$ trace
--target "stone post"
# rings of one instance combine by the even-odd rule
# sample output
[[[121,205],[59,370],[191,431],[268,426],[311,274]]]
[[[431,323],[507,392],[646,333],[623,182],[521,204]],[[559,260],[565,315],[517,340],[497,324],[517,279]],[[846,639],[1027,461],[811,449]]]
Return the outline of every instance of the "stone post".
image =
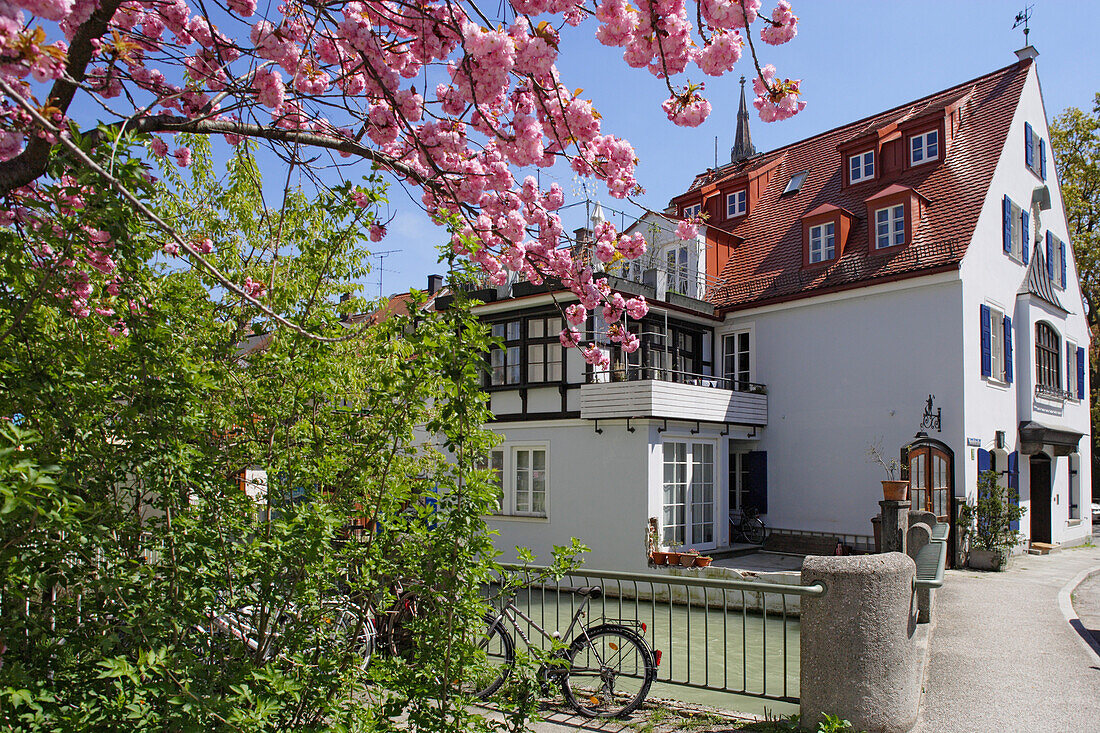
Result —
[[[823,596],[802,598],[800,642],[800,710],[802,727],[814,731],[826,712],[852,721],[853,729],[870,733],[905,733],[915,725],[921,689],[921,664],[914,637],[916,627],[913,585],[916,569],[913,560],[901,553],[842,557],[810,556],[804,560],[801,576],[803,585],[821,582],[827,587]]]
[[[883,500],[879,502],[882,510],[881,515],[881,553],[898,552],[905,554],[906,550],[906,533],[909,523],[908,513],[911,505],[910,501],[901,501]]]

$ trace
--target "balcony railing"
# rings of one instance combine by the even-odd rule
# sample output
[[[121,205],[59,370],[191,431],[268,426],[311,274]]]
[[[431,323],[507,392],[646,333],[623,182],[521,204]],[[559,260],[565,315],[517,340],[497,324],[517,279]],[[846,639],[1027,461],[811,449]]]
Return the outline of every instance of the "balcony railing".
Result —
[[[630,367],[593,372],[582,387],[580,398],[581,417],[586,419],[641,418],[645,417],[739,424],[749,426],[765,426],[767,422],[767,391],[765,385],[723,377],[645,366]]]
[[[1072,400],[1077,401],[1076,395],[1066,390],[1060,388],[1038,384],[1035,387],[1035,396],[1051,400],[1060,401]]]

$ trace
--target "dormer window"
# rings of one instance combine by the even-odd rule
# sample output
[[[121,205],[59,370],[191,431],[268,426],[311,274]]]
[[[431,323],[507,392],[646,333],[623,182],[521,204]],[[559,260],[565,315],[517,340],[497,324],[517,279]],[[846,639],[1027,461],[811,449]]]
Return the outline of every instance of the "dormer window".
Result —
[[[810,265],[834,259],[835,255],[835,222],[822,224],[810,227],[809,232],[809,259]]]
[[[747,190],[743,189],[734,192],[727,195],[726,199],[727,207],[727,218],[732,218],[744,215],[747,210]]]
[[[876,210],[875,215],[876,237],[876,248],[881,249],[904,244],[906,231],[905,220],[905,205],[896,205]]]
[[[910,137],[910,166],[916,166],[939,158],[939,139],[938,130],[932,130],[922,134]]]
[[[857,154],[849,157],[849,183],[855,183],[867,180],[873,178],[875,173],[874,168],[874,151],[872,150]]]
[[[683,218],[691,218],[699,215],[701,208],[701,204],[694,204],[694,205],[683,206]]]

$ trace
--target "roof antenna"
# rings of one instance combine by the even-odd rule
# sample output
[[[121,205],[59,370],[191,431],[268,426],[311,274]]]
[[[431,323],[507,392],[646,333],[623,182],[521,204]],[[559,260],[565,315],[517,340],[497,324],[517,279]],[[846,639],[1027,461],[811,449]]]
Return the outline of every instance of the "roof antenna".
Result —
[[[1023,25],[1024,39],[1024,45],[1026,48],[1029,44],[1028,36],[1030,31],[1029,28],[1029,22],[1034,6],[1033,4],[1027,6],[1015,16],[1014,24],[1012,28],[1015,29]]]

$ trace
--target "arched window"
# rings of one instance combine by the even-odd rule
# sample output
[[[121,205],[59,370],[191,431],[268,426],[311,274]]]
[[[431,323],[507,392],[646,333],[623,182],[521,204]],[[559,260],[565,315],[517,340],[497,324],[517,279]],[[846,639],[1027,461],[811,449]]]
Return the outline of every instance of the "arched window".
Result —
[[[1048,324],[1040,321],[1036,326],[1036,362],[1037,386],[1058,390],[1061,390],[1061,375],[1060,340],[1056,331]]]

